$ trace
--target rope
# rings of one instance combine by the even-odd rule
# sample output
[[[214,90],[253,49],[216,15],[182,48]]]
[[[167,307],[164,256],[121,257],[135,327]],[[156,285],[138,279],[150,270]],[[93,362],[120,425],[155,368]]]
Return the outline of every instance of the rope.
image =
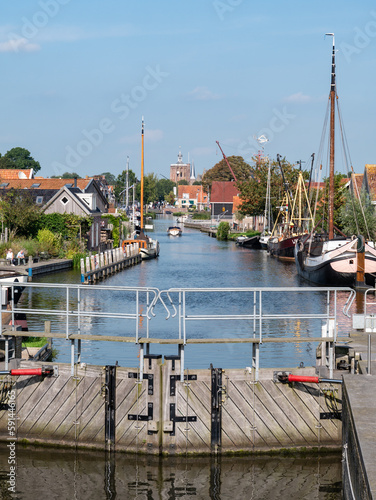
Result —
[[[349,463],[348,458],[348,451],[347,453],[348,448],[348,444],[346,443],[345,442],[343,449],[343,461],[346,465],[346,468],[347,474],[350,490],[352,497],[353,500],[356,500],[356,496],[355,496],[353,487],[351,479]]]

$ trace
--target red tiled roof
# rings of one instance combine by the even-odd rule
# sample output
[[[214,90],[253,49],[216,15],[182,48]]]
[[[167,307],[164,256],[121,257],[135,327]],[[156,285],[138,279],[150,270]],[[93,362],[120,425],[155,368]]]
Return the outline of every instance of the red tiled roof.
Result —
[[[236,187],[235,183],[230,181],[212,181],[212,187],[211,191],[210,200],[213,203],[233,203],[233,196],[235,196],[240,192]]]
[[[352,189],[355,194],[356,198],[357,197],[360,195],[362,187],[364,175],[362,174],[357,174],[353,173],[352,175],[351,173],[351,181]]]
[[[0,182],[9,184],[4,188],[9,189],[31,189],[33,184],[40,186],[34,186],[40,189],[47,189],[58,190],[68,184],[74,185],[75,179],[63,179],[55,178],[51,179],[47,178],[29,179],[5,179],[0,177]],[[92,179],[88,178],[89,179],[77,179],[77,187],[84,190]]]
[[[5,180],[18,179],[22,178],[25,179],[32,179],[33,177],[33,169],[0,169],[0,180],[5,181]]]
[[[368,188],[368,193],[371,199],[374,200],[376,199],[376,165],[372,164],[366,164],[364,174],[366,178],[366,185]]]
[[[179,199],[183,198],[183,194],[188,194],[189,199],[196,199],[197,197],[198,203],[204,203],[204,197],[203,190],[201,185],[178,185],[178,197]],[[206,194],[205,196],[205,201],[206,199]]]

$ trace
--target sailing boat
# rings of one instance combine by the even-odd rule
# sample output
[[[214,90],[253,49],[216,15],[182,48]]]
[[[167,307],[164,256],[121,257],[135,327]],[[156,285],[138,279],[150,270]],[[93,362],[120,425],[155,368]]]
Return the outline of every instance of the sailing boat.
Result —
[[[268,241],[267,245],[270,255],[278,257],[281,260],[294,261],[294,249],[298,241],[305,233],[308,234],[308,230],[313,224],[313,220],[304,179],[301,169],[299,170],[296,191],[293,199],[285,179],[280,159],[280,155],[276,155],[281,170],[285,193],[277,218],[272,231],[272,235]],[[305,206],[308,212],[307,217],[305,217]]]
[[[336,87],[335,60],[335,41],[333,33],[327,33],[333,40],[331,74],[331,84],[329,97],[330,111],[329,171],[328,234],[319,234],[312,232],[295,246],[295,258],[298,274],[309,281],[318,284],[328,286],[351,286],[362,287],[367,283],[373,286],[375,282],[376,264],[376,252],[372,244],[365,242],[363,236],[348,238],[344,235],[335,238],[334,231],[334,179],[335,137],[335,103],[338,107]]]
[[[123,251],[125,246],[136,241],[139,245],[139,249],[141,256],[143,260],[155,258],[159,255],[160,250],[160,246],[158,240],[148,237],[144,232],[144,216],[143,212],[144,208],[143,198],[144,194],[144,119],[142,116],[141,146],[141,178],[140,185],[141,189],[140,200],[140,228],[139,233],[134,240],[125,240],[123,243]]]

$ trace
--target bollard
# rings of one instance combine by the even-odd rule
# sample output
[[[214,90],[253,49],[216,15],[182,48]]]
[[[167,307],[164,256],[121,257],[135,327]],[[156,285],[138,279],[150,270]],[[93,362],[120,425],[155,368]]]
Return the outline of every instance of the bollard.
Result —
[[[27,281],[30,282],[32,281],[32,258],[33,257],[29,256],[28,261],[28,276]]]
[[[369,333],[368,338],[368,349],[367,358],[368,358],[367,365],[368,363],[367,370],[367,375],[371,375],[372,374],[371,365],[371,336]]]

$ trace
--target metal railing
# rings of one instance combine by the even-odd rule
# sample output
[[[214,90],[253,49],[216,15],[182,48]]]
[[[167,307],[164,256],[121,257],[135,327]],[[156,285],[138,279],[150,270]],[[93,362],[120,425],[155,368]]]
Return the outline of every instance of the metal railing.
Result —
[[[47,336],[52,337],[59,337],[71,342],[71,355],[72,375],[77,356],[77,362],[81,363],[81,339],[94,340],[115,341],[121,337],[123,341],[133,342],[140,347],[140,380],[143,373],[144,347],[149,352],[150,343],[169,344],[177,344],[181,360],[181,376],[183,381],[184,373],[184,349],[187,344],[202,343],[252,343],[252,368],[258,381],[260,360],[259,349],[264,342],[302,342],[323,341],[327,347],[327,365],[332,379],[335,357],[334,346],[337,341],[337,320],[339,309],[347,316],[355,297],[354,290],[347,288],[280,287],[254,288],[172,288],[164,290],[146,287],[111,287],[98,285],[94,288],[81,285],[61,284],[9,283],[0,285],[2,296],[4,287],[12,289],[7,312],[11,314],[11,329],[15,330],[15,316],[21,312],[29,317],[50,317],[56,321]],[[116,336],[98,335],[84,335],[81,330],[86,318],[107,318],[133,322],[132,331],[135,336],[129,337],[121,334]],[[284,325],[286,321],[301,322],[302,320],[313,321],[320,320],[325,326],[317,337],[277,338],[269,335],[270,324]],[[59,299],[55,298],[53,308],[25,306],[25,301],[20,301],[16,305],[12,299],[15,287],[30,289],[30,295],[36,288],[47,299],[52,288]],[[157,315],[156,308],[162,309],[165,319],[177,318],[177,327],[171,338],[161,339],[151,331],[152,319]],[[197,338],[188,331],[191,324],[212,321],[219,325],[220,334],[213,338]],[[285,300],[283,305],[281,298],[290,297],[292,293],[299,294],[302,306],[298,312],[289,311],[289,300]],[[223,338],[226,323],[240,326],[241,335],[233,335]],[[121,299],[124,306],[122,310],[112,311],[106,304],[114,304],[114,294],[122,294]],[[4,330],[3,318],[0,314],[0,328],[6,340],[6,351],[8,354],[8,337],[13,334]],[[303,304],[313,305],[317,312],[305,312]],[[346,291],[346,299],[342,296],[342,305],[338,304],[338,294]],[[213,310],[209,311],[212,303]]]

